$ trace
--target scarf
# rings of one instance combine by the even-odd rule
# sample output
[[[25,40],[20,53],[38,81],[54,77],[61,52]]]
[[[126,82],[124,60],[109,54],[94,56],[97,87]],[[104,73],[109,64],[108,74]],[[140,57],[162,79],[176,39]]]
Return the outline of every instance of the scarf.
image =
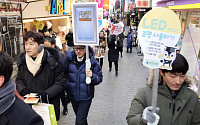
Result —
[[[7,83],[3,83],[5,84],[0,88],[0,115],[4,113],[14,102],[15,101],[14,88],[15,90],[14,84],[12,79],[10,79]]]
[[[35,62],[26,52],[26,62],[28,69],[33,75],[34,77],[35,75],[39,69],[41,65],[43,54],[44,56],[44,50],[43,48],[42,52],[39,53],[35,60]]]

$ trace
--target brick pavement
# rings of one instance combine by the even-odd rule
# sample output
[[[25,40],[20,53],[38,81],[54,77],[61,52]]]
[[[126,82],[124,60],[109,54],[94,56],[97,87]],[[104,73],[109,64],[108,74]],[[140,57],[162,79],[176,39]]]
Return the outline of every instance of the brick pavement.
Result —
[[[127,125],[126,120],[126,116],[129,110],[130,105],[133,98],[136,93],[138,88],[145,86],[146,82],[146,78],[148,77],[149,71],[147,68],[142,65],[142,61],[141,61],[143,57],[136,54],[136,50],[137,49],[133,48],[133,53],[125,53],[126,49],[124,46],[123,58],[119,57],[119,76],[117,77],[116,78],[115,73],[114,64],[110,73],[108,70],[108,61],[107,57],[108,56],[104,57],[103,72],[103,81],[100,85],[96,86],[95,95],[89,112],[88,119],[88,124],[91,125]],[[61,115],[61,118],[57,125],[74,125],[75,117],[71,104],[68,105],[69,112],[67,116],[65,116]],[[124,44],[125,46],[125,42],[124,40]],[[61,110],[62,112],[62,108],[61,106]]]

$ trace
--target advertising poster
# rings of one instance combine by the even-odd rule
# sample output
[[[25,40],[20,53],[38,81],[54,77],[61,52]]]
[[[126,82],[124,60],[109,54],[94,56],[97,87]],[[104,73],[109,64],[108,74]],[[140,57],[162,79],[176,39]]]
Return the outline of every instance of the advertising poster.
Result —
[[[143,51],[144,54],[143,65],[149,68],[155,69],[156,68],[171,70],[172,68],[171,64],[172,64],[176,57],[176,50],[175,46],[177,43],[179,39],[181,31],[181,27],[180,22],[176,14],[172,11],[166,8],[155,8],[144,15],[140,22],[138,30],[138,34],[139,42]]]
[[[95,2],[92,2],[88,3],[76,3],[72,4],[72,11],[73,19],[72,17],[73,22],[74,42],[75,45],[98,45],[99,43],[98,36],[97,38],[98,32],[98,27],[97,10],[98,10],[97,5],[99,5]]]

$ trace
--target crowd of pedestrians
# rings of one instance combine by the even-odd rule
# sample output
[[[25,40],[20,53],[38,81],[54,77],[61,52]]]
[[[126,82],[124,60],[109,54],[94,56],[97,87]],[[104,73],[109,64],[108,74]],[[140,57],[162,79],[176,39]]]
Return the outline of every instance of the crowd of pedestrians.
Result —
[[[66,43],[62,44],[61,50],[57,45],[55,33],[50,34],[48,29],[40,33],[33,31],[28,31],[24,36],[24,42],[25,52],[20,55],[17,62],[18,70],[16,80],[16,91],[13,80],[10,78],[13,70],[11,58],[6,53],[2,52],[0,54],[0,62],[1,66],[0,71],[0,123],[5,123],[5,125],[15,125],[13,124],[31,125],[35,124],[40,125],[44,124],[42,118],[32,110],[30,106],[24,103],[18,96],[23,99],[24,96],[31,93],[36,93],[41,97],[40,102],[49,103],[54,105],[57,122],[60,118],[60,101],[62,102],[63,110],[63,115],[67,115],[68,111],[68,104],[71,103],[76,117],[75,121],[75,125],[88,125],[87,118],[95,93],[95,86],[100,84],[103,79],[103,75],[102,71],[103,67],[103,62],[108,61],[109,63],[108,71],[112,72],[112,62],[115,66],[115,76],[119,76],[119,56],[123,57],[124,40],[126,42],[125,46],[127,49],[126,53],[132,53],[133,43],[136,43],[134,32],[131,28],[126,35],[124,31],[118,35],[110,34],[109,27],[106,30],[99,31],[99,46],[88,47],[88,52],[85,45],[74,45],[73,38],[73,31],[71,28],[65,37]],[[189,68],[187,60],[181,54],[177,53],[176,58],[172,65],[172,70],[160,70],[160,78],[158,92],[158,100],[163,100],[158,102],[157,113],[160,117],[159,124],[163,125],[167,124],[180,125],[200,125],[200,104],[197,95],[191,90],[186,87],[190,84],[187,80],[186,74]],[[146,125],[147,122],[152,123],[156,120],[156,115],[152,113],[153,107],[151,107],[152,83],[152,78],[149,78],[149,83],[143,88],[139,89],[132,102],[126,120],[129,125]],[[91,65],[91,69],[86,71],[86,53],[89,53],[89,57]],[[86,83],[86,77],[91,77],[91,83]],[[105,60],[105,54],[108,54],[108,60]],[[20,95],[14,96],[14,90]],[[118,23],[114,18],[111,22]],[[23,112],[19,115],[15,115],[20,112]],[[27,120],[22,120],[24,118]]]

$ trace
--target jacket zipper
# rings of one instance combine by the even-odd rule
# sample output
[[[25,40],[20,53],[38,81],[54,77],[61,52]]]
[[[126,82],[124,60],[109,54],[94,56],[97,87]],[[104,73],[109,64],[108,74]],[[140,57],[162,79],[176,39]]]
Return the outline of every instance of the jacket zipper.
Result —
[[[175,101],[176,100],[172,99],[172,116],[171,125],[172,125],[173,122],[173,118],[175,110]]]

